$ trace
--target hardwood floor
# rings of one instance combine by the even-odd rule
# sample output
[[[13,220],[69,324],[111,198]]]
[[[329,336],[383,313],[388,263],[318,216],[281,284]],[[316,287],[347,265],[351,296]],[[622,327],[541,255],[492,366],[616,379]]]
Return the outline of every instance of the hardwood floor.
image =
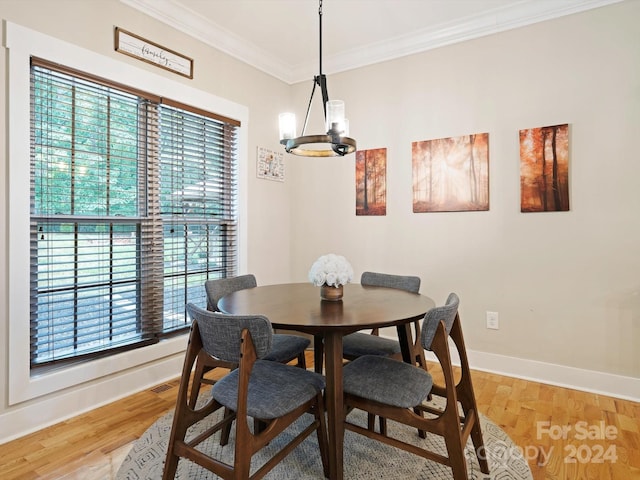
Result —
[[[477,371],[473,371],[473,381],[479,410],[506,431],[529,461],[534,480],[617,480],[640,479],[640,404],[634,402]],[[178,379],[166,383],[0,446],[0,478],[4,480],[21,479],[60,479],[105,480],[113,478],[134,441],[159,417],[173,410],[178,384]],[[307,365],[313,367],[313,355],[308,351]]]

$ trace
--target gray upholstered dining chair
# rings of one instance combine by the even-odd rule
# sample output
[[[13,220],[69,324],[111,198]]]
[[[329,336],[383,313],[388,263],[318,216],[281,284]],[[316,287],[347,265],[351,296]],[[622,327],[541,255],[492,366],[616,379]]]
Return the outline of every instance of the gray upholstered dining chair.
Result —
[[[274,334],[271,349],[265,358],[266,360],[284,363],[297,359],[297,366],[306,370],[305,350],[310,346],[310,340],[297,335],[279,334]],[[211,311],[219,311],[217,304],[221,298],[235,291],[257,287],[257,281],[252,273],[239,276],[208,280],[204,284],[207,297],[207,309]],[[205,351],[201,351],[196,366],[196,373],[190,396],[191,407],[195,405],[202,384],[213,384],[214,380],[207,379],[203,374],[217,367],[232,369],[237,366],[210,356]]]
[[[375,329],[370,332],[354,332],[343,337],[343,358],[351,361],[364,355],[375,355],[387,357],[402,361],[403,358],[399,341],[379,336],[379,331]],[[422,280],[418,276],[400,275],[366,271],[361,274],[360,285],[376,286],[399,289],[418,294]],[[421,321],[417,320],[413,323],[414,337],[410,346],[411,357],[414,363],[426,369],[426,362],[423,348],[420,344]],[[324,354],[324,347],[321,337],[316,336],[314,340],[314,355],[316,366],[316,372],[320,372]],[[386,432],[386,421],[384,417],[379,417],[380,432]],[[374,430],[375,418],[374,414],[368,414],[369,429]]]
[[[321,374],[265,359],[271,350],[274,333],[270,321],[262,315],[230,315],[206,310],[189,303],[186,310],[192,319],[189,341],[185,357],[163,474],[165,480],[174,478],[180,458],[188,459],[224,479],[249,479],[251,472],[251,457],[285,430],[296,420],[307,413],[313,416],[309,425],[286,441],[284,446],[252,474],[250,478],[261,478],[310,435],[315,431],[317,436],[324,476],[328,478],[328,449],[323,392],[326,381]],[[191,406],[188,397],[188,390],[193,372],[193,366],[203,349],[210,356],[238,366],[215,383],[211,389],[211,396],[203,406]],[[200,444],[209,437],[235,422],[236,435],[233,465],[211,456]],[[196,436],[188,433],[189,428],[221,409],[225,413],[202,433]],[[251,431],[249,419],[258,419],[266,428]]]
[[[454,480],[467,480],[467,459],[465,455],[465,446],[470,435],[481,471],[485,474],[489,473],[477,406],[473,389],[458,310],[460,298],[453,292],[448,297],[445,305],[431,309],[425,316],[420,337],[422,346],[435,354],[442,370],[444,384],[435,384],[433,378],[425,369],[378,355],[362,356],[345,365],[343,381],[345,410],[357,409],[416,428],[422,432],[428,432],[442,436],[447,450],[447,456],[392,438],[385,432],[376,432],[350,422],[347,415],[344,428],[451,467]],[[456,381],[451,360],[449,338],[451,338],[460,358],[461,376]],[[423,403],[430,394],[445,401],[432,404]]]
[[[387,356],[402,360],[401,348],[398,341],[378,336],[378,331],[374,330],[370,333],[356,332],[343,337],[343,357],[349,361],[364,355],[376,355]],[[420,277],[372,272],[362,272],[360,283],[364,285],[378,286],[399,289],[418,294],[421,282]],[[413,325],[414,329],[414,338],[411,347],[412,360],[421,367],[426,367],[424,351],[420,344],[420,321],[414,321]]]

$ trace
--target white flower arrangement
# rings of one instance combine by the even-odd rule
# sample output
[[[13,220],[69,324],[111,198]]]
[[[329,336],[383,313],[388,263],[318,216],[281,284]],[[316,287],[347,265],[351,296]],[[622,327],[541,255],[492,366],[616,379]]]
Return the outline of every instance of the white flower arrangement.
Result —
[[[342,256],[334,254],[328,254],[320,257],[313,264],[309,272],[309,279],[311,283],[317,286],[321,286],[324,284],[337,287],[350,282],[353,276],[353,270],[351,264]]]

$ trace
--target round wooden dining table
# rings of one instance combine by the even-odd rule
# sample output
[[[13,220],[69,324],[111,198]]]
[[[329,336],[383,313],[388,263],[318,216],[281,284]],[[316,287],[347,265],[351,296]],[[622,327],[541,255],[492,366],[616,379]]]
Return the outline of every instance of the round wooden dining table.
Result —
[[[220,299],[217,307],[224,313],[244,315],[255,314],[265,315],[276,329],[298,331],[313,335],[316,342],[322,341],[324,345],[324,362],[326,382],[326,401],[329,444],[330,479],[339,480],[343,478],[344,411],[343,406],[343,362],[342,337],[357,330],[396,326],[404,360],[411,363],[410,345],[412,341],[410,324],[414,321],[422,319],[428,310],[435,306],[434,300],[426,296],[391,288],[368,286],[352,283],[345,285],[343,299],[338,301],[328,301],[320,299],[320,288],[308,283],[292,283],[260,286],[234,292]]]

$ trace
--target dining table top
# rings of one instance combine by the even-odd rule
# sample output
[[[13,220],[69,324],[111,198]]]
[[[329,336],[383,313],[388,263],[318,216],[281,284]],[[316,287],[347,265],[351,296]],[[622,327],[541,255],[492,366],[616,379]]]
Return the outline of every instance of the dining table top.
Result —
[[[218,307],[222,312],[243,315],[259,314],[267,317],[275,328],[295,330],[311,334],[337,329],[345,334],[362,329],[395,326],[411,321],[421,319],[427,311],[435,305],[434,301],[426,296],[398,289],[363,285],[356,283],[345,284],[343,298],[337,301],[322,300],[320,296],[320,288],[310,283],[288,283],[268,285],[239,290],[222,297],[218,303]]]

